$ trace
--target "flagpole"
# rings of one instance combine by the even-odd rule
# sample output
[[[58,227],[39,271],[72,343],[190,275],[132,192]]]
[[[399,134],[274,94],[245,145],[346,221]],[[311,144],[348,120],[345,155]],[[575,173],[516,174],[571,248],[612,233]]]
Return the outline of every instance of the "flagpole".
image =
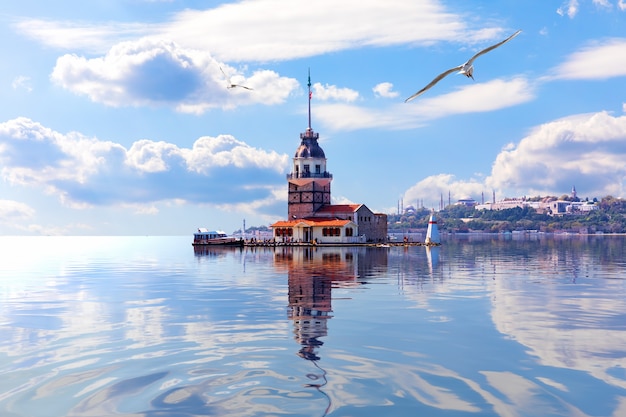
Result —
[[[309,131],[311,128],[311,82],[310,73],[310,69],[309,67],[308,74],[308,121],[308,125]]]

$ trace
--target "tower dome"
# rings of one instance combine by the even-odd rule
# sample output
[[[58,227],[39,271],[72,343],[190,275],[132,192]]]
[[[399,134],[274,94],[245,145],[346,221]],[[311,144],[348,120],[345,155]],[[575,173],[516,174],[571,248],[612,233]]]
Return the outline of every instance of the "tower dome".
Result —
[[[306,129],[305,133],[301,134],[301,144],[297,149],[294,156],[296,158],[319,158],[326,159],[325,154],[323,150],[319,145],[318,140],[319,134],[315,133],[310,127]]]

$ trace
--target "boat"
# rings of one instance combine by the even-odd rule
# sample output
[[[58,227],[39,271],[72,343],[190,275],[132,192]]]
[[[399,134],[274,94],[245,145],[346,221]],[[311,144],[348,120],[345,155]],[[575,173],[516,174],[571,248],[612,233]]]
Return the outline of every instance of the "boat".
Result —
[[[205,228],[198,228],[197,232],[194,233],[194,239],[192,245],[195,246],[207,246],[211,245],[226,246],[237,246],[241,247],[244,246],[244,241],[242,238],[238,238],[231,236],[227,235],[224,231],[211,231]]]

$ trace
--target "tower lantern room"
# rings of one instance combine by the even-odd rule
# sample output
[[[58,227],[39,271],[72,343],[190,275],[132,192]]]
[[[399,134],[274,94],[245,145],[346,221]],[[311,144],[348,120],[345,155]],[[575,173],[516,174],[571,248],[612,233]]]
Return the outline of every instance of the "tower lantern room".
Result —
[[[327,159],[323,150],[318,143],[319,134],[315,132],[309,126],[305,132],[300,134],[301,143],[295,153],[293,160],[293,166],[292,173],[295,178],[307,178],[328,176],[326,168]]]

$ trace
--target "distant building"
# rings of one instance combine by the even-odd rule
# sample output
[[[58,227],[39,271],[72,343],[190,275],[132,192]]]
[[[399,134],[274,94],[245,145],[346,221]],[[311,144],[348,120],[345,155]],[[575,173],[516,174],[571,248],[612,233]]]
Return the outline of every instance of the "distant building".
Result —
[[[553,206],[557,206],[557,211],[553,211],[552,214],[560,215],[567,214],[579,214],[591,212],[599,209],[599,206],[591,202],[569,201],[563,201],[559,200],[554,202]]]
[[[489,202],[482,204],[477,204],[475,207],[476,210],[499,210],[510,209],[518,207],[522,208],[527,207],[531,207],[539,210],[540,203],[528,201],[523,198],[512,198],[499,201]]]
[[[460,199],[454,204],[458,205],[462,205],[468,207],[472,207],[476,205],[477,203],[473,198],[469,197],[465,197],[465,198]]]
[[[337,243],[382,242],[387,239],[387,215],[373,212],[363,204],[331,205],[331,184],[333,177],[327,170],[327,161],[324,151],[318,144],[319,135],[311,127],[311,94],[309,94],[309,126],[300,136],[301,142],[293,158],[292,172],[287,175],[288,189],[288,219],[276,222],[270,226],[273,230],[274,238],[280,242],[298,242]],[[309,93],[311,85],[309,76]]]
[[[573,187],[571,194],[572,201],[566,200],[560,200],[553,198],[545,198],[540,201],[530,201],[525,198],[513,198],[481,204],[477,204],[475,207],[476,210],[502,210],[516,208],[516,207],[523,208],[527,207],[535,209],[538,213],[545,213],[553,215],[581,214],[600,209],[596,203],[576,201],[577,197],[575,187]]]

